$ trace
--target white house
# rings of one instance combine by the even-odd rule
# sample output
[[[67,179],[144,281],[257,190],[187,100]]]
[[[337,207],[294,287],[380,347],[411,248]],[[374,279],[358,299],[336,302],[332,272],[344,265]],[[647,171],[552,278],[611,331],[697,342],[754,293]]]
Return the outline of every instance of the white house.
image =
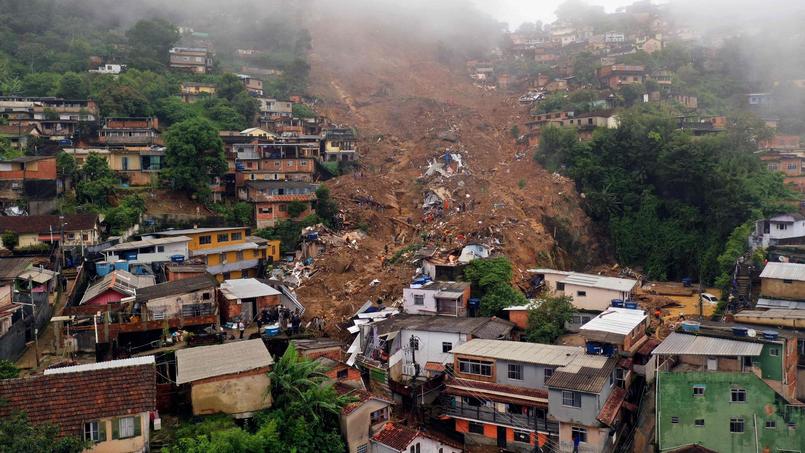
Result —
[[[450,316],[467,316],[467,306],[470,294],[470,282],[435,282],[431,281],[424,284],[412,284],[407,288],[403,288],[403,307],[405,312],[409,314],[424,314],[431,315],[436,314]]]
[[[757,221],[755,225],[755,230],[750,238],[750,245],[754,248],[760,247],[765,248],[775,245],[791,244],[796,243],[805,243],[805,216],[798,213],[791,213],[789,214],[781,214],[765,219]]]
[[[614,299],[626,300],[631,299],[632,293],[638,283],[636,280],[619,278],[550,269],[530,269],[529,273],[535,274],[542,279],[547,289],[555,294],[573,297],[573,306],[581,310],[596,312],[600,312],[608,308]]]
[[[186,236],[173,236],[175,237],[157,238],[146,238],[141,240],[122,243],[103,250],[107,261],[112,262],[120,260],[135,261],[140,263],[149,264],[153,262],[169,262],[173,256],[180,256],[184,258],[188,258],[188,245],[190,238]]]
[[[126,65],[114,64],[107,64],[100,66],[96,69],[88,70],[92,73],[109,74],[119,74],[126,69]]]
[[[435,316],[399,314],[383,320],[366,325],[363,331],[379,337],[377,342],[369,341],[369,345],[378,343],[383,339],[390,341],[388,365],[391,377],[397,381],[404,380],[400,376],[410,378],[416,375],[421,376],[443,371],[445,364],[452,362],[452,348],[475,338],[492,339],[509,339],[514,326],[511,322],[494,317],[460,318],[449,316]]]

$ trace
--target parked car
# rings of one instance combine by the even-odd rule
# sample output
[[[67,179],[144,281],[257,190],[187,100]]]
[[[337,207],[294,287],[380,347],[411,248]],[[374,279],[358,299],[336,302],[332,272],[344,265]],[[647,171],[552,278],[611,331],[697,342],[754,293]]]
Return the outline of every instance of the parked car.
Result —
[[[701,293],[700,296],[702,302],[706,302],[714,305],[718,303],[719,299],[719,298],[712,294],[708,293]]]

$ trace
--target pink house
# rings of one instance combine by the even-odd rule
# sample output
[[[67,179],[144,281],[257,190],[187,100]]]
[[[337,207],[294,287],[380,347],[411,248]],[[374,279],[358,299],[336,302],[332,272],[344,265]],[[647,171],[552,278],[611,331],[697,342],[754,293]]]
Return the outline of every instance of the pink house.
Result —
[[[153,275],[138,276],[123,270],[115,270],[105,276],[99,281],[87,288],[87,289],[79,304],[81,306],[104,306],[113,302],[120,302],[122,299],[135,296],[138,288],[153,286],[155,282]]]

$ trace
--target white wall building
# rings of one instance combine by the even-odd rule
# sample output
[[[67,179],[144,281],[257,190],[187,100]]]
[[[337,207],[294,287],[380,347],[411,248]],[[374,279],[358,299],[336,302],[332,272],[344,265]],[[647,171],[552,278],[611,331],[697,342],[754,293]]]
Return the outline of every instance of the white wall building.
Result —
[[[574,307],[581,310],[599,312],[606,309],[610,306],[613,299],[629,300],[638,282],[634,280],[550,269],[530,269],[529,273],[535,274],[543,278],[546,288],[555,294],[572,297]]]
[[[796,239],[801,239],[801,242],[805,242],[805,216],[798,213],[792,213],[790,214],[781,214],[765,219],[757,221],[755,225],[755,230],[750,238],[750,244],[753,249],[760,247],[765,248],[775,245],[795,242]]]
[[[154,262],[164,262],[171,261],[171,257],[176,256],[181,256],[188,259],[188,245],[190,238],[186,236],[175,236],[177,237],[155,238],[146,238],[142,240],[122,243],[103,250],[106,257],[106,261],[114,262],[119,260],[134,261],[141,263],[148,264]]]

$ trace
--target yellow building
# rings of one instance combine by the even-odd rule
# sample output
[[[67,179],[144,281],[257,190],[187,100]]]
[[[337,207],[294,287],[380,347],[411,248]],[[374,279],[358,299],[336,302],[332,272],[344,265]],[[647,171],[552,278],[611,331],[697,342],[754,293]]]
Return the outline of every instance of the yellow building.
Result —
[[[183,82],[181,85],[181,95],[183,102],[187,103],[194,102],[201,98],[214,96],[216,92],[216,85],[209,83]]]
[[[210,274],[214,275],[219,282],[230,279],[261,277],[260,272],[266,262],[278,261],[280,257],[280,240],[266,240],[258,237],[248,236],[248,227],[222,227],[220,228],[199,228],[179,230],[170,230],[151,234],[152,237],[186,236],[190,238],[188,245],[189,254],[191,259],[200,259],[204,261]]]

